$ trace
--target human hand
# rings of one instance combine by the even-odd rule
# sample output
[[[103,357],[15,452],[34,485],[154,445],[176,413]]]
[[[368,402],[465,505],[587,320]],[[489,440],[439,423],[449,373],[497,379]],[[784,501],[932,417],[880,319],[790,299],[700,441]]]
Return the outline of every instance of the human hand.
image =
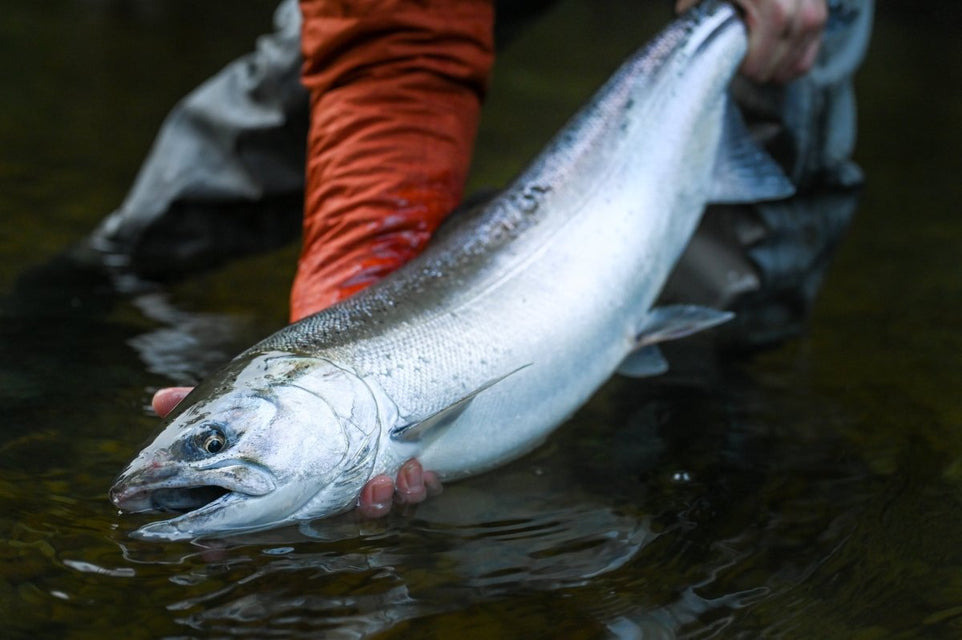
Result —
[[[369,518],[377,518],[385,516],[390,512],[393,505],[408,505],[422,503],[427,497],[436,495],[443,490],[439,479],[435,473],[424,470],[418,461],[413,458],[403,463],[398,471],[396,481],[387,475],[383,474],[371,478],[364,486],[359,497],[357,509],[362,516]],[[192,387],[170,387],[157,390],[152,399],[152,408],[159,416],[164,417],[191,392]]]
[[[808,72],[814,64],[822,39],[822,35],[828,16],[826,0],[734,0],[743,10],[749,33],[749,50],[740,68],[740,74],[757,83],[786,83]],[[676,11],[681,12],[693,6],[699,0],[676,0]]]

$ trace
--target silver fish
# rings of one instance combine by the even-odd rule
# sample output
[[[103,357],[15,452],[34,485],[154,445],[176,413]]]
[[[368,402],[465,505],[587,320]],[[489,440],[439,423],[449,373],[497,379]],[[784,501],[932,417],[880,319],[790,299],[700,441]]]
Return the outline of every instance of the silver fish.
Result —
[[[186,539],[262,529],[328,516],[354,507],[365,481],[380,473],[394,474],[405,459],[415,457],[447,481],[485,471],[531,451],[617,371],[640,376],[662,373],[667,366],[654,343],[683,336],[728,319],[726,313],[695,307],[651,308],[708,202],[742,202],[787,197],[793,189],[772,161],[752,143],[728,95],[727,87],[748,46],[745,29],[730,5],[709,0],[675,21],[644,49],[629,59],[508,189],[482,209],[455,216],[421,256],[381,282],[339,304],[285,328],[240,355],[196,389],[170,414],[160,435],[133,460],[109,492],[112,502],[125,511],[174,510],[183,514],[141,527],[134,535],[148,539]]]

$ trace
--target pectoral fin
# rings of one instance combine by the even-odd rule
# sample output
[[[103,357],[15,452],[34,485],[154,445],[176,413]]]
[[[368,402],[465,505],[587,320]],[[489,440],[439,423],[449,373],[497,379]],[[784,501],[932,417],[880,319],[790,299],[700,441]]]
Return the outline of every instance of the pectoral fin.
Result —
[[[617,372],[622,375],[630,377],[646,377],[660,375],[668,371],[669,367],[668,363],[656,345],[649,345],[636,350],[627,356],[620,366]]]
[[[720,324],[734,317],[734,313],[693,305],[671,305],[652,309],[635,338],[636,347],[625,359],[618,370],[619,374],[634,377],[643,377],[662,374],[668,370],[668,364],[655,345],[661,342],[679,339]]]
[[[757,202],[787,198],[794,194],[794,186],[774,160],[753,140],[737,106],[729,97],[725,104],[722,135],[714,167],[709,202],[715,204],[731,204]]]
[[[465,410],[472,400],[481,393],[530,365],[527,364],[509,373],[487,382],[457,401],[424,419],[398,426],[392,429],[391,438],[398,440],[408,442],[416,441],[421,439],[430,432],[436,432],[450,424]]]

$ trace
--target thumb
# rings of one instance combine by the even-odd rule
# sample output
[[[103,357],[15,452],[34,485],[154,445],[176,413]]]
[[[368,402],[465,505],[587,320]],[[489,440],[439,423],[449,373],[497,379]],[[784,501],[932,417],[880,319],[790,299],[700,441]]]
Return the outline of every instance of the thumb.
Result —
[[[161,417],[165,417],[171,411],[192,391],[193,387],[170,387],[158,390],[154,395],[151,402],[153,410]]]

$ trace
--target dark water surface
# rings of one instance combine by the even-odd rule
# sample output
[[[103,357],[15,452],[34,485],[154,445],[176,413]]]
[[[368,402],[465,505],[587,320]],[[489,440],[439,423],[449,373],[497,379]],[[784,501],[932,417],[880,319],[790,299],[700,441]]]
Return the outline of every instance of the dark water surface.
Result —
[[[251,260],[162,289],[118,298],[100,283],[46,266],[120,201],[161,119],[177,98],[251,44],[270,23],[272,1],[106,0],[0,1],[0,299],[0,638],[206,637],[591,638],[951,638],[962,637],[962,195],[962,69],[955,2],[881,2],[872,49],[859,80],[861,130],[858,154],[869,180],[859,215],[828,279],[807,336],[747,362],[714,362],[702,345],[680,347],[676,373],[655,381],[613,380],[539,451],[495,473],[458,483],[419,509],[372,524],[349,516],[209,546],[141,543],[127,536],[144,518],[118,515],[105,496],[111,481],[158,424],[146,406],[158,386],[194,381],[229,356],[283,324],[297,247]],[[623,2],[569,1],[518,41],[500,60],[479,145],[474,186],[497,185],[511,177],[598,82],[668,17],[662,2],[642,11]]]

